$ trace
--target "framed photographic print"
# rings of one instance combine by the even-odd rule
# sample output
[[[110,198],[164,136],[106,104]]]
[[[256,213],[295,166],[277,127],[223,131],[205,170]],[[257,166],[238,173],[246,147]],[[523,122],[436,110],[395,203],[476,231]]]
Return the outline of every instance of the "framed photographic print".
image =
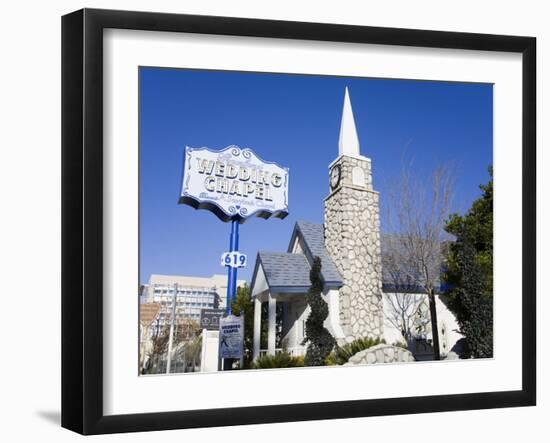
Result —
[[[93,434],[535,405],[536,398],[535,63],[535,38],[250,19],[84,9],[62,17],[63,288],[62,293],[62,426],[83,434]]]

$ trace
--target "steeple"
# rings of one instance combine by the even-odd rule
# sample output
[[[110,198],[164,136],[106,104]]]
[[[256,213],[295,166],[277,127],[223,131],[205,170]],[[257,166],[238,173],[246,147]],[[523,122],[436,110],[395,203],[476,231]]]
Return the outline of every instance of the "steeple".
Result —
[[[360,155],[360,147],[353,114],[348,88],[346,86],[342,115],[339,139],[339,155],[347,155],[356,157]]]
[[[379,195],[372,187],[371,159],[360,155],[360,148],[348,88],[345,91],[339,140],[339,155],[329,166],[329,194],[324,201],[325,237],[325,246],[342,278],[343,284],[338,292],[339,314],[340,325],[345,336],[339,344],[361,337],[384,337],[384,324],[380,254],[379,209]]]

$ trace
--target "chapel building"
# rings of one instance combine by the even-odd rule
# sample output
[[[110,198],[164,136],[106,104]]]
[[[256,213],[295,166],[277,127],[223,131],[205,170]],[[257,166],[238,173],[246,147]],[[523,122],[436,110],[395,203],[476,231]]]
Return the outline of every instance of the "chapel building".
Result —
[[[272,355],[283,349],[294,355],[305,355],[306,346],[304,342],[305,323],[310,311],[304,298],[310,287],[310,270],[315,256],[321,259],[321,277],[323,284],[323,297],[329,306],[329,315],[323,324],[340,345],[365,337],[384,339],[389,343],[405,341],[401,333],[387,321],[394,299],[402,294],[384,276],[381,260],[382,250],[380,228],[379,193],[373,188],[371,159],[361,155],[349,92],[346,87],[338,145],[339,155],[329,166],[329,190],[324,202],[324,224],[300,221],[295,224],[286,252],[258,252],[251,282],[250,293],[254,303],[253,359],[262,354]],[[437,303],[441,351],[443,355],[462,337],[456,332],[458,328],[455,318],[438,298]],[[262,306],[267,305],[267,343],[261,344]]]

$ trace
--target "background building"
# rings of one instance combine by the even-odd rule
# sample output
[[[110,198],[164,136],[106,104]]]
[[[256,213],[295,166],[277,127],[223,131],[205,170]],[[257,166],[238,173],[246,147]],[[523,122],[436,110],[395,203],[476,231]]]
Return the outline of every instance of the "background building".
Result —
[[[227,275],[216,274],[209,278],[200,277],[152,274],[147,285],[141,285],[140,303],[159,303],[161,307],[157,325],[162,326],[170,317],[174,300],[174,291],[177,290],[176,301],[176,320],[187,318],[199,322],[201,309],[225,308],[227,291]],[[236,286],[244,286],[245,281],[239,279]]]
[[[200,277],[152,274],[148,283],[141,286],[139,296],[140,305],[147,304],[161,305],[158,313],[150,324],[140,326],[140,371],[150,374],[191,372],[198,371],[215,371],[217,367],[217,331],[201,331],[200,318],[202,309],[224,309],[226,305],[227,285],[227,275],[214,275],[210,278]],[[162,336],[170,330],[174,301],[175,303],[175,319],[171,344]],[[204,343],[205,332],[214,339]],[[244,286],[244,280],[237,280],[237,286]],[[208,362],[205,360],[208,353]]]

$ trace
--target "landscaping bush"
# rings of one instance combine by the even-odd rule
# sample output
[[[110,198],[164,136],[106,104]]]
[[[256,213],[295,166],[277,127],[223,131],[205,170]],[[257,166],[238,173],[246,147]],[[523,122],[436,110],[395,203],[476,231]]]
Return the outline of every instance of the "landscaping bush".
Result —
[[[251,367],[254,369],[260,369],[283,368],[300,367],[304,366],[304,357],[295,357],[284,351],[273,355],[264,355],[260,356],[252,363]]]

